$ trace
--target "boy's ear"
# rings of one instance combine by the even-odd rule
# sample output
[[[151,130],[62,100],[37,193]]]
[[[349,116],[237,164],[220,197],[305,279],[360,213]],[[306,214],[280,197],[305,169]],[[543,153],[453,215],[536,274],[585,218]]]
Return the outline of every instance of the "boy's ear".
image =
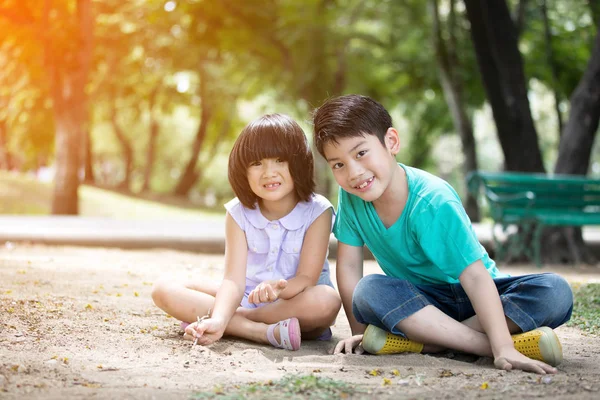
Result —
[[[385,138],[385,143],[387,148],[393,155],[397,155],[400,150],[400,142],[399,135],[396,129],[395,129],[391,127],[386,131]]]

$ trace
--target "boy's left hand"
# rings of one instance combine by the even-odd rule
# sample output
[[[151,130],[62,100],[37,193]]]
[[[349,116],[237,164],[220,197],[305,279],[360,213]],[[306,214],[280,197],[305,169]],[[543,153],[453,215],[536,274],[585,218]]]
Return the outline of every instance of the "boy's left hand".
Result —
[[[557,369],[541,361],[531,359],[520,353],[514,348],[508,348],[502,351],[495,357],[494,362],[495,367],[499,369],[506,370],[518,369],[539,374],[553,374],[557,373]]]

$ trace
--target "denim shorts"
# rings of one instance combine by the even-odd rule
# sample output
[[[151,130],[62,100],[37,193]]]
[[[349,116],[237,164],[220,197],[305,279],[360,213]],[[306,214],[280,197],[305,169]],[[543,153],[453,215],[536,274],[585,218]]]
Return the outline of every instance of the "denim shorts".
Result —
[[[462,321],[476,315],[471,302],[460,283],[436,285],[417,285],[404,280],[383,275],[374,274],[363,277],[356,286],[352,300],[354,317],[362,324],[372,324],[395,334],[406,336],[396,328],[399,322],[428,305],[432,305],[457,321]],[[494,278],[504,310],[504,314],[525,332],[543,326],[555,328],[563,324],[570,319],[573,306],[573,295],[569,284],[559,275],[550,273]]]
[[[255,287],[246,287],[244,295],[240,304],[241,307],[248,308],[258,308],[266,305],[270,303],[252,304],[248,302],[248,297],[250,293]],[[327,271],[322,271],[317,283],[317,285],[325,285],[329,286],[334,289],[335,289],[330,277],[330,273],[328,269]]]

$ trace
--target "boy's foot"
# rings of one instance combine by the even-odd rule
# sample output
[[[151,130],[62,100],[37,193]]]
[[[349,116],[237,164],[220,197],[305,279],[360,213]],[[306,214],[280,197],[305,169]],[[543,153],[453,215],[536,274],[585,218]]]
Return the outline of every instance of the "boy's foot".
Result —
[[[548,327],[541,327],[530,331],[518,334],[512,335],[513,340],[516,350],[529,358],[542,361],[552,366],[556,366],[561,363],[563,358],[562,351],[562,347],[558,338],[554,331]]]
[[[301,334],[299,322],[297,318],[293,317],[268,326],[267,333],[267,338],[271,345],[277,348],[281,348],[289,350],[298,350],[301,345]],[[279,343],[275,337],[275,329],[279,326],[279,334],[280,340]]]
[[[406,352],[420,353],[423,348],[423,344],[411,340],[391,333],[384,330],[373,325],[368,325],[364,333],[362,341],[362,346],[364,350],[372,354],[392,354]]]

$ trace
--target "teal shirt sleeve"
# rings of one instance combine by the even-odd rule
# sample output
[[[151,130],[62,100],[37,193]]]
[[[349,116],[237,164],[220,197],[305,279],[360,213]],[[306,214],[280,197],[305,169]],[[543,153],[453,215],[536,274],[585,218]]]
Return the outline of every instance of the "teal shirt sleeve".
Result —
[[[354,210],[348,194],[344,190],[340,188],[338,198],[338,202],[337,211],[333,228],[333,232],[337,240],[343,243],[353,246],[360,247],[364,246],[364,242],[356,228],[355,219],[355,212]]]
[[[445,201],[433,212],[427,212],[415,227],[417,239],[425,254],[437,268],[450,277],[457,279],[463,271],[467,267],[484,256],[484,250],[471,226],[471,223],[462,205],[455,201]]]

